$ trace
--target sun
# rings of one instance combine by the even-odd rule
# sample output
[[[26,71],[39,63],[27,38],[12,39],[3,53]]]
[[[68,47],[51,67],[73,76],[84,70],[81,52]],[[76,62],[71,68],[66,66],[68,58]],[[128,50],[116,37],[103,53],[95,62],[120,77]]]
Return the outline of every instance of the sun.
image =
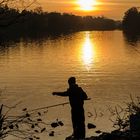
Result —
[[[96,5],[96,0],[78,0],[78,5],[79,5],[81,10],[88,11],[89,11],[93,10],[95,5]]]

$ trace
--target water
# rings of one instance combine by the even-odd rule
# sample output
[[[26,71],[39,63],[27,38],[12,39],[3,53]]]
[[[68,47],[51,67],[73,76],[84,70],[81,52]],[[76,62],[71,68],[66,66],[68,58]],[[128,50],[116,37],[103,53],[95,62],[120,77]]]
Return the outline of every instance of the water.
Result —
[[[0,87],[2,91],[0,98],[0,102],[11,106],[16,103],[20,102],[16,111],[22,108],[27,107],[31,109],[55,104],[68,101],[68,98],[55,97],[50,94],[54,91],[63,91],[67,89],[67,79],[71,76],[75,76],[77,79],[77,83],[87,92],[88,96],[92,98],[92,100],[85,103],[86,123],[91,122],[97,124],[97,130],[101,130],[110,131],[112,128],[111,122],[107,120],[109,119],[108,107],[119,105],[123,106],[125,102],[130,101],[130,93],[134,98],[139,96],[140,88],[139,84],[140,82],[140,41],[132,42],[132,40],[127,40],[121,31],[90,31],[92,32],[87,31],[83,32],[79,32],[55,38],[48,38],[34,41],[30,40],[21,40],[18,42],[11,42],[6,46],[0,48]],[[63,139],[71,133],[70,109],[69,106],[61,106],[49,110],[47,117],[47,121],[52,121],[58,118],[64,121],[65,126],[56,130],[56,137],[51,138],[44,134],[43,138],[51,139]],[[94,135],[94,130],[87,130],[87,136]],[[88,117],[88,112],[93,112],[93,117]],[[98,115],[95,120],[96,115],[95,110],[97,110]]]

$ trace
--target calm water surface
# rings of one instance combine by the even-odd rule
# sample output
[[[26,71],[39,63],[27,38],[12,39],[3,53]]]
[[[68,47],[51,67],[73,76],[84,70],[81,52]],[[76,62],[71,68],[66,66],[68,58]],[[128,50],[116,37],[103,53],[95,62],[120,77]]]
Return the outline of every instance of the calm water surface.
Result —
[[[140,42],[128,42],[121,31],[90,32],[86,32],[80,32],[56,38],[50,38],[33,41],[22,40],[17,43],[11,42],[9,46],[0,48],[0,87],[3,91],[0,96],[0,102],[5,104],[12,105],[15,103],[21,102],[18,107],[19,111],[22,107],[34,108],[46,106],[68,101],[67,98],[55,97],[50,94],[54,91],[62,91],[68,89],[67,81],[68,77],[73,76],[77,77],[78,84],[87,92],[88,96],[92,98],[92,100],[85,103],[85,107],[86,123],[91,122],[97,124],[97,130],[101,130],[110,131],[112,122],[108,121],[109,115],[107,112],[109,106],[123,105],[126,102],[130,100],[130,93],[134,98],[140,95]],[[57,118],[64,121],[65,126],[56,130],[56,137],[51,138],[46,135],[42,136],[48,139],[56,139],[61,140],[71,133],[70,109],[69,106],[62,106],[50,109],[47,115],[47,120],[53,121]],[[94,130],[87,130],[87,136],[94,135]],[[93,112],[93,117],[88,117],[88,112]],[[97,111],[98,117],[95,120],[95,108]]]

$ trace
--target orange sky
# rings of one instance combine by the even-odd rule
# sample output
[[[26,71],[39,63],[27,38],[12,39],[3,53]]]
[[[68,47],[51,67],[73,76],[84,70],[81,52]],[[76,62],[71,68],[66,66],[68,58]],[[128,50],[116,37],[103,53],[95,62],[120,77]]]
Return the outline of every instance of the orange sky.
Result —
[[[46,11],[50,12],[50,11],[65,12],[74,14],[82,16],[83,15],[101,16],[104,16],[115,19],[122,19],[124,12],[128,9],[134,6],[136,6],[140,7],[140,0],[93,0],[96,1],[96,5],[94,5],[94,7],[92,11],[86,11],[80,10],[79,5],[77,3],[78,0],[38,0],[40,6],[42,6],[43,10]]]

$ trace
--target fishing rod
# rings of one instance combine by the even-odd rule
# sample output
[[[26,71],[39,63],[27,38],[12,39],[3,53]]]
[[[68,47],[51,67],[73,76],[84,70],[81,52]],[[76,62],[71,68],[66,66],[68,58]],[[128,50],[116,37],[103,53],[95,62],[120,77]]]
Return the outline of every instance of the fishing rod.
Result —
[[[65,102],[63,103],[57,104],[44,107],[37,108],[30,111],[28,112],[33,112],[34,111],[47,109],[55,107],[62,106],[69,104],[71,103],[69,102]],[[91,98],[90,98],[88,98],[84,101],[91,100]]]

